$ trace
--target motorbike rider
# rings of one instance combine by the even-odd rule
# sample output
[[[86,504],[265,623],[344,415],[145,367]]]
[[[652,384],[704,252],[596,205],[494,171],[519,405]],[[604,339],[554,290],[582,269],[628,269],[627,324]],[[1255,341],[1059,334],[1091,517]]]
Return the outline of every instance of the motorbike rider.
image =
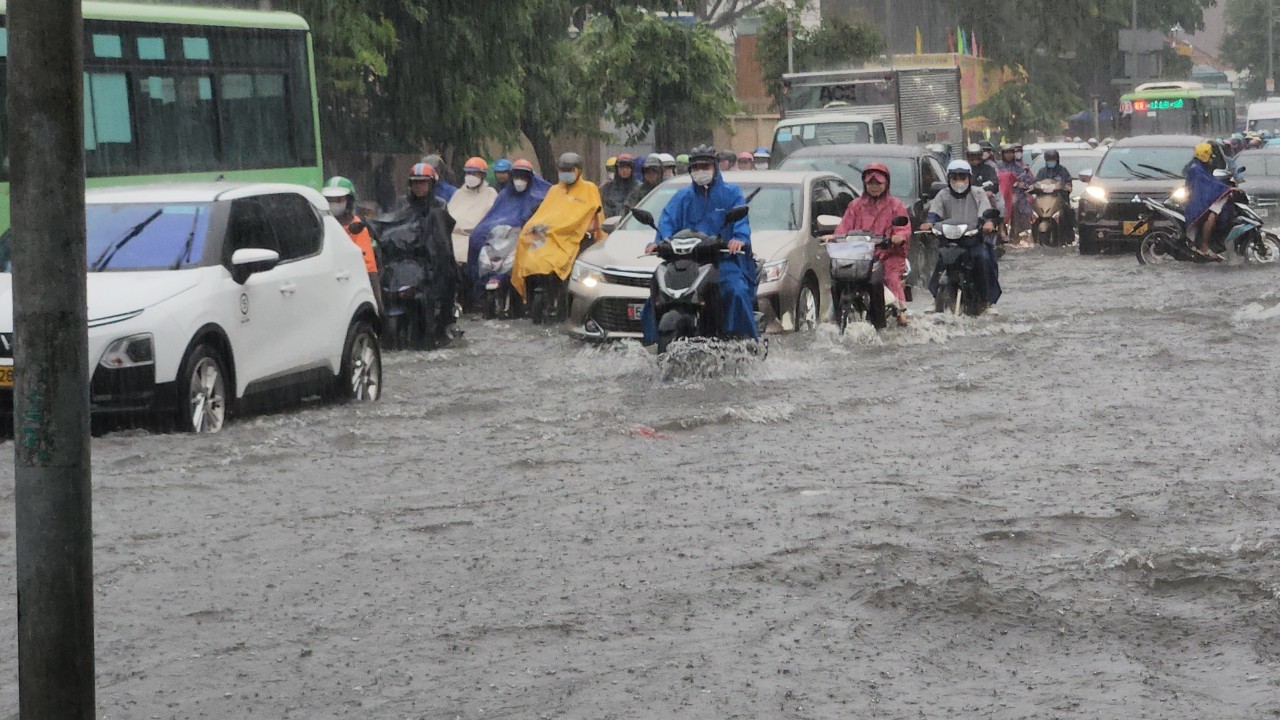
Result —
[[[613,180],[616,176],[617,158],[616,156],[610,156],[605,163],[605,177],[606,183]]]
[[[931,230],[934,224],[963,224],[970,228],[979,227],[985,239],[968,250],[973,261],[974,271],[972,279],[978,291],[989,305],[986,312],[999,315],[995,307],[1001,295],[996,257],[994,252],[995,224],[989,213],[992,208],[987,194],[973,187],[973,167],[965,160],[955,160],[948,167],[948,189],[938,193],[930,203],[927,216],[928,222],[921,225],[921,230]],[[935,268],[929,284],[930,291],[936,298],[940,278],[943,268],[940,262]]]
[[[754,161],[754,157],[752,153],[748,151],[741,151],[737,157],[737,165],[736,169],[742,171],[755,169]]]
[[[593,242],[603,240],[603,224],[602,202],[598,187],[583,177],[583,159],[575,152],[565,152],[557,160],[558,182],[550,188],[538,209],[522,228],[520,240],[517,244],[511,282],[516,291],[527,301],[531,294],[527,282],[528,278],[555,275],[562,281],[568,277],[579,252]]]
[[[469,249],[470,234],[488,212],[496,200],[498,192],[483,182],[489,168],[486,161],[479,157],[472,157],[464,164],[464,184],[447,203],[448,212],[455,222],[452,236],[455,259],[460,266],[466,265]]]
[[[662,170],[662,178],[664,181],[674,177],[676,168],[676,161],[674,156],[669,153],[660,153]]]
[[[718,154],[719,168],[721,172],[726,172],[734,169],[736,161],[736,155],[730,150],[723,150]]]
[[[646,248],[647,253],[655,252],[658,241],[671,237],[683,230],[694,230],[710,235],[721,235],[725,213],[732,208],[746,204],[745,196],[737,185],[727,183],[719,173],[716,149],[705,144],[690,150],[690,173],[692,182],[678,191],[664,209],[658,224],[657,240]],[[758,278],[756,264],[751,251],[751,231],[748,218],[742,218],[729,229],[728,254],[722,255],[717,265],[719,282],[712,284],[705,300],[710,317],[719,319],[719,336],[730,338],[759,338],[754,309]],[[644,331],[644,345],[657,343],[657,320],[654,310],[653,294],[643,309],[641,318]]]
[[[457,190],[456,186],[449,182],[445,175],[442,157],[433,153],[423,157],[420,161],[432,167],[435,172],[436,181],[435,194],[446,203],[451,199]]]
[[[458,275],[451,240],[454,222],[448,211],[446,201],[437,194],[438,174],[430,164],[418,163],[411,167],[408,192],[395,211],[378,219],[384,227],[397,226],[409,222],[416,222],[418,229],[416,236],[424,264],[434,280],[432,290],[439,304],[439,320],[441,331],[449,338],[459,338],[462,333],[455,328],[456,316],[454,309],[457,297]]]
[[[472,283],[473,294],[483,289],[474,284],[481,279],[479,273],[479,258],[492,230],[499,226],[522,228],[539,208],[551,185],[534,171],[533,165],[526,159],[518,159],[512,164],[510,184],[504,187],[487,213],[470,233],[467,261],[467,276]]]
[[[676,156],[676,160],[675,175],[682,175],[687,174],[690,160],[690,155],[682,153]]]
[[[626,199],[624,205],[624,213],[639,204],[648,194],[662,182],[661,156],[656,153],[651,153],[644,160],[642,167],[642,182],[632,190]]]
[[[861,232],[890,238],[891,243],[888,248],[875,247],[874,256],[883,266],[884,286],[892,292],[900,309],[897,315],[899,325],[907,326],[907,301],[903,284],[903,274],[906,268],[911,232],[910,226],[895,227],[892,222],[898,217],[908,217],[908,210],[901,200],[890,193],[890,172],[883,163],[874,162],[867,165],[861,172],[864,193],[847,206],[841,221],[832,235],[823,238],[823,243],[850,233]],[[837,286],[832,284],[832,309],[839,307],[840,299]]]
[[[988,164],[983,158],[983,150],[979,144],[975,143],[966,146],[966,157],[971,168],[972,183],[980,190],[985,190],[989,203],[1000,212],[1002,218],[1006,213],[1003,196],[999,194],[999,181],[998,172],[994,165]]]
[[[494,180],[492,186],[496,190],[501,191],[508,183],[513,165],[511,161],[505,158],[500,158],[494,162],[493,166],[494,176]]]
[[[1060,164],[1060,152],[1050,148],[1044,154],[1044,165],[1034,178],[1034,182],[1039,182],[1043,180],[1053,180],[1059,184],[1059,193],[1063,198],[1062,226],[1069,240],[1072,236],[1075,225],[1075,211],[1071,208],[1070,197],[1073,184],[1073,179],[1069,170]]]
[[[1193,158],[1186,168],[1186,178],[1189,194],[1185,212],[1187,237],[1191,240],[1193,250],[1206,259],[1221,260],[1221,256],[1212,251],[1209,243],[1219,231],[1220,219],[1231,210],[1228,202],[1231,186],[1213,175],[1214,167],[1213,146],[1207,142],[1202,142],[1195,147]],[[1221,223],[1221,227],[1229,227],[1229,221]]]
[[[356,195],[354,183],[346,177],[334,176],[327,181],[322,191],[329,203],[331,213],[360,249],[380,313],[383,307],[376,255],[376,245],[367,224],[356,213]]]
[[[636,187],[634,175],[634,160],[632,156],[624,153],[616,157],[615,176],[599,188],[604,206],[604,213],[607,218],[622,215],[628,198]]]
[[[1001,180],[1001,188],[1006,207],[1012,210],[1006,220],[1015,239],[1030,228],[1031,208],[1027,192],[1033,182],[1028,166],[1018,157],[1018,146],[1014,144],[1006,144],[1001,147],[1001,159],[997,166]]]
[[[759,170],[768,170],[770,167],[771,155],[768,149],[764,147],[758,147],[753,154],[753,161],[754,169]]]

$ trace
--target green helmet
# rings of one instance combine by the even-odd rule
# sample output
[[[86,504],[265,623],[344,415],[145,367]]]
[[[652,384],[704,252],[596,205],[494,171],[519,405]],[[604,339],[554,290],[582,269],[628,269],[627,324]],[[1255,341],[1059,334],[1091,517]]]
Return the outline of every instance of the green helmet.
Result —
[[[344,198],[349,196],[354,199],[355,195],[355,187],[351,180],[342,176],[334,176],[327,181],[322,190],[322,194],[327,198],[331,198],[335,199]]]

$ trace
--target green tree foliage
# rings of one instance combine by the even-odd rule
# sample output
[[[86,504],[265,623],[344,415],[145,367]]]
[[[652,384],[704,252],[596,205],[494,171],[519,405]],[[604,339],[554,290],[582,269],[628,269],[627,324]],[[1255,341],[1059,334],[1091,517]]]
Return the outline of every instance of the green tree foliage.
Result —
[[[584,92],[599,92],[600,106],[606,116],[620,127],[631,128],[626,142],[633,142],[653,131],[658,146],[682,148],[706,139],[714,126],[725,121],[737,108],[734,92],[735,69],[730,49],[708,25],[671,22],[655,14],[630,9],[620,10],[614,22],[593,23],[577,42],[584,49],[586,81],[582,88]]]
[[[1237,70],[1248,71],[1250,80],[1247,91],[1251,97],[1262,97],[1265,93],[1265,82],[1268,68],[1267,49],[1267,23],[1270,10],[1268,0],[1226,0],[1225,12],[1226,32],[1223,43],[1222,59],[1232,64]],[[1280,60],[1273,59],[1272,64],[1280,68]],[[1275,44],[1280,45],[1280,40]]]
[[[885,40],[874,26],[864,23],[852,23],[836,18],[826,19],[818,29],[807,29],[798,22],[799,14],[806,3],[802,0],[795,5],[778,3],[771,5],[762,12],[762,24],[757,35],[756,58],[761,68],[767,89],[777,106],[781,106],[781,75],[787,71],[787,26],[788,12],[793,16],[793,54],[796,73],[843,67],[854,67],[866,60],[881,55],[885,50]]]

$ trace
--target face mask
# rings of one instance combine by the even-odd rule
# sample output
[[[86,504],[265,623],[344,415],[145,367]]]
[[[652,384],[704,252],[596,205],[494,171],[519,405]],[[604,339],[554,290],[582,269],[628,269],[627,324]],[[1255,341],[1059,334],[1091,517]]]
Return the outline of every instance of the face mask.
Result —
[[[347,205],[345,201],[341,202],[330,202],[329,205],[331,214],[337,217],[345,214]]]
[[[1046,161],[1045,166],[1049,169],[1055,169],[1058,164],[1056,161]]]
[[[474,189],[479,187],[482,183],[481,177],[470,174],[469,173],[464,179],[464,185],[468,188]]]
[[[571,170],[567,172],[560,172],[558,176],[559,181],[567,185],[573,184],[577,179],[577,174]]]
[[[1021,161],[1023,158],[1023,152],[1020,151],[1015,153],[1015,159]]]
[[[761,161],[756,161],[754,164],[754,170],[769,170],[769,165],[768,161],[763,160]]]
[[[701,186],[706,186],[710,184],[714,177],[714,170],[697,170],[690,173],[693,182]]]
[[[965,180],[951,180],[949,183],[953,192],[960,194],[967,192],[970,186],[969,182]]]
[[[513,188],[518,192],[523,192],[527,189],[529,185],[529,181],[520,179],[516,179],[512,181]]]

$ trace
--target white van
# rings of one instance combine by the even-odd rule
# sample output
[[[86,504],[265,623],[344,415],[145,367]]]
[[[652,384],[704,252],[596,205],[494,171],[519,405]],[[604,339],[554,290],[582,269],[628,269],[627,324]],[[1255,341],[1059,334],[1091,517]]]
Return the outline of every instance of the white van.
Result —
[[[889,144],[888,134],[884,122],[869,115],[838,112],[808,115],[781,120],[775,127],[771,152],[771,167],[776,167],[790,154],[801,148],[821,145],[866,144],[870,143]]]
[[[1280,127],[1280,99],[1272,99],[1254,102],[1247,106],[1247,121],[1246,126],[1248,130],[1253,131],[1274,130]]]

